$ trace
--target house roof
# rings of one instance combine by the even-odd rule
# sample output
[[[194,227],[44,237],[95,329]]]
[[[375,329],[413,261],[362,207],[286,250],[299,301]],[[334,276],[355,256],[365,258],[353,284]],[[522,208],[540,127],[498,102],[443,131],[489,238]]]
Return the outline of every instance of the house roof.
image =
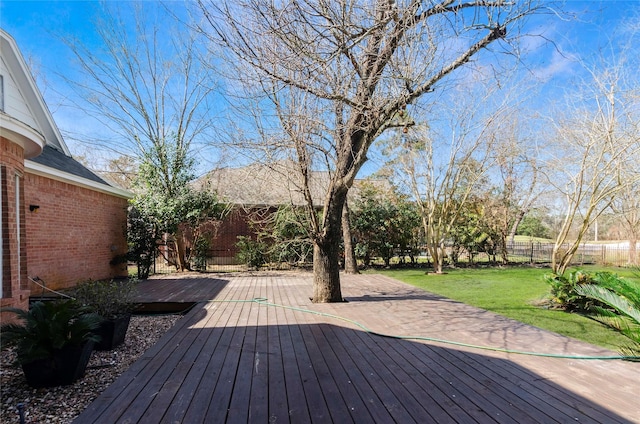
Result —
[[[87,179],[97,183],[110,185],[107,182],[95,174],[80,163],[71,157],[66,155],[52,146],[46,145],[40,155],[29,160],[56,170],[65,172],[75,176]]]
[[[300,173],[295,163],[291,161],[280,161],[267,164],[263,163],[254,163],[240,168],[223,168],[212,170],[196,181],[196,187],[202,187],[207,186],[225,201],[232,204],[250,206],[262,206],[293,205],[300,206],[306,204],[302,188]],[[309,183],[313,204],[317,207],[322,207],[330,181],[330,173],[325,171],[311,171]],[[357,191],[360,180],[356,180],[353,188]]]
[[[55,122],[15,41],[9,34],[0,29],[0,72],[3,82],[4,110],[0,110],[0,128],[2,135],[12,142],[23,146],[25,158],[25,170],[33,173],[120,197],[131,198],[130,192],[111,185],[71,157],[70,153]]]
[[[4,90],[4,110],[1,114],[3,131],[11,137],[12,141],[22,145],[25,149],[25,157],[29,158],[38,155],[46,143],[52,145],[69,155],[70,154],[48,108],[22,55],[14,39],[7,33],[0,28],[0,48]]]
[[[299,175],[293,162],[284,161],[267,164],[261,163],[254,163],[240,168],[223,168],[212,170],[197,181],[196,186],[207,186],[227,202],[240,205],[263,206],[291,204],[296,205],[301,205],[305,204],[303,192],[299,183],[300,179],[295,177]],[[311,188],[314,204],[322,205],[324,189],[328,184],[328,178],[323,178],[322,173],[313,173]]]

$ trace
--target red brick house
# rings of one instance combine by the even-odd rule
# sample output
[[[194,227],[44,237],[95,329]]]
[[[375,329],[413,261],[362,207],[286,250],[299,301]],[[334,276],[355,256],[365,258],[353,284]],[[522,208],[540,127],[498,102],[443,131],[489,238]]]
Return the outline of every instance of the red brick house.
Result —
[[[128,275],[123,264],[110,265],[114,257],[124,254],[127,250],[125,232],[127,203],[130,193],[107,183],[72,158],[14,40],[5,32],[0,29],[0,182],[1,186],[0,225],[2,240],[0,247],[0,307],[13,306],[26,308],[30,294],[41,294],[43,289],[31,281],[37,277],[53,290],[71,287],[81,280],[110,278]]]
[[[289,161],[275,161],[268,164],[256,162],[243,167],[214,169],[203,176],[196,182],[196,187],[200,188],[204,187],[216,193],[222,201],[232,205],[231,211],[219,226],[211,242],[210,254],[216,264],[228,264],[235,263],[238,250],[235,245],[239,236],[256,238],[253,225],[260,226],[260,222],[265,222],[280,206],[289,205],[300,207],[306,204],[304,193],[297,170],[297,165]],[[309,176],[309,186],[313,204],[318,210],[322,209],[330,178],[329,172],[312,171]],[[387,185],[386,181],[368,178],[364,180],[357,179],[349,193],[350,200],[358,195],[360,184],[364,181]]]

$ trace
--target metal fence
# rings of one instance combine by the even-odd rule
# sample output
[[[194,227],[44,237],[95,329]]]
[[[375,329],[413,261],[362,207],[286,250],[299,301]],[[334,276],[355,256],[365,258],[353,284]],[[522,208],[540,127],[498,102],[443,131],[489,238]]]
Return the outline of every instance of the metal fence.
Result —
[[[571,264],[575,266],[584,265],[625,266],[635,263],[630,256],[630,250],[627,243],[603,244],[583,243],[578,249],[574,256]],[[509,263],[550,264],[552,259],[554,244],[538,242],[514,242],[507,245]],[[214,257],[206,259],[206,266],[196,267],[191,264],[193,268],[203,272],[238,272],[249,271],[248,265],[235,263],[233,258],[223,257]],[[176,272],[175,255],[171,249],[164,245],[157,255],[151,274],[166,274]],[[498,254],[489,254],[485,252],[477,252],[461,251],[456,259],[458,264],[496,264],[502,262],[502,257]],[[283,264],[267,264],[260,269],[271,270],[276,269],[280,270],[294,268],[300,265]],[[418,264],[430,264],[428,253],[424,252],[414,259]],[[392,264],[402,263],[409,264],[411,260],[407,257],[403,258],[396,257],[392,259]],[[377,258],[372,261],[372,265],[384,265],[383,259]],[[640,249],[637,249],[635,264],[640,263]],[[451,260],[451,250],[448,248],[448,260]],[[568,245],[563,249],[569,249]]]
[[[583,265],[624,266],[640,263],[640,247],[636,253],[636,257],[634,262],[627,243],[603,244],[585,243],[580,245],[570,264],[576,266]],[[514,242],[507,244],[508,262],[514,264],[550,264],[552,260],[554,244],[538,242]],[[457,253],[456,264],[489,264],[487,265],[502,263],[502,256],[497,252],[493,254],[482,252],[472,252],[464,250]],[[421,265],[429,265],[431,261],[425,248],[422,253],[414,258],[414,263]],[[395,265],[399,263],[412,264],[409,257],[402,258],[397,256],[390,263]],[[446,261],[450,263],[453,259],[452,248],[446,248]],[[381,258],[376,258],[372,261],[372,265],[379,266],[385,264]],[[569,244],[560,248],[569,249]]]
[[[603,244],[585,243],[580,245],[572,260],[572,265],[584,265],[591,264],[613,266],[625,266],[631,263],[639,263],[638,251],[634,262],[632,257],[627,243]],[[554,243],[530,242],[513,242],[507,244],[508,260],[511,263],[523,263],[542,264],[551,263],[553,255]],[[459,256],[459,261],[470,263],[484,263],[499,262],[503,259],[498,255],[491,255],[484,252],[465,252]],[[569,245],[562,246],[560,250],[568,249]]]

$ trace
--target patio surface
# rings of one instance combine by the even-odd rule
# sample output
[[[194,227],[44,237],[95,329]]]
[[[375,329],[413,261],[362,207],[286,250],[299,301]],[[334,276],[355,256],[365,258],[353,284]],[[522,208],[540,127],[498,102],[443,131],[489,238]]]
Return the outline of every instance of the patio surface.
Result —
[[[312,275],[304,273],[266,273],[250,275],[160,277],[141,282],[139,299],[149,301],[200,302],[78,417],[73,423],[351,423],[570,423],[640,423],[640,364],[617,360],[569,359],[515,354],[432,341],[386,337],[369,333],[350,319],[375,332],[400,336],[420,336],[468,344],[561,355],[616,355],[612,352],[530,326],[413,288],[395,280],[377,275],[342,275],[342,294],[349,303],[313,305],[310,301]],[[265,298],[276,306],[250,301],[255,298]]]

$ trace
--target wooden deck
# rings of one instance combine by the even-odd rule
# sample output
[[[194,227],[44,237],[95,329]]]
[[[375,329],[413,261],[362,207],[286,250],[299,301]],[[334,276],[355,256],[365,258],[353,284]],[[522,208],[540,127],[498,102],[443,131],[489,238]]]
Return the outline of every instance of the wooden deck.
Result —
[[[351,423],[553,423],[640,423],[640,364],[618,361],[563,359],[498,352],[429,341],[407,340],[373,335],[347,319],[355,320],[374,331],[396,335],[416,335],[492,347],[568,355],[612,355],[607,351],[418,290],[394,280],[376,275],[343,276],[343,294],[349,303],[311,305],[311,274],[263,274],[254,276],[159,278],[142,283],[140,296],[168,301],[202,301],[78,417],[74,423]],[[285,307],[244,301],[260,297]],[[312,309],[317,315],[292,308]]]

